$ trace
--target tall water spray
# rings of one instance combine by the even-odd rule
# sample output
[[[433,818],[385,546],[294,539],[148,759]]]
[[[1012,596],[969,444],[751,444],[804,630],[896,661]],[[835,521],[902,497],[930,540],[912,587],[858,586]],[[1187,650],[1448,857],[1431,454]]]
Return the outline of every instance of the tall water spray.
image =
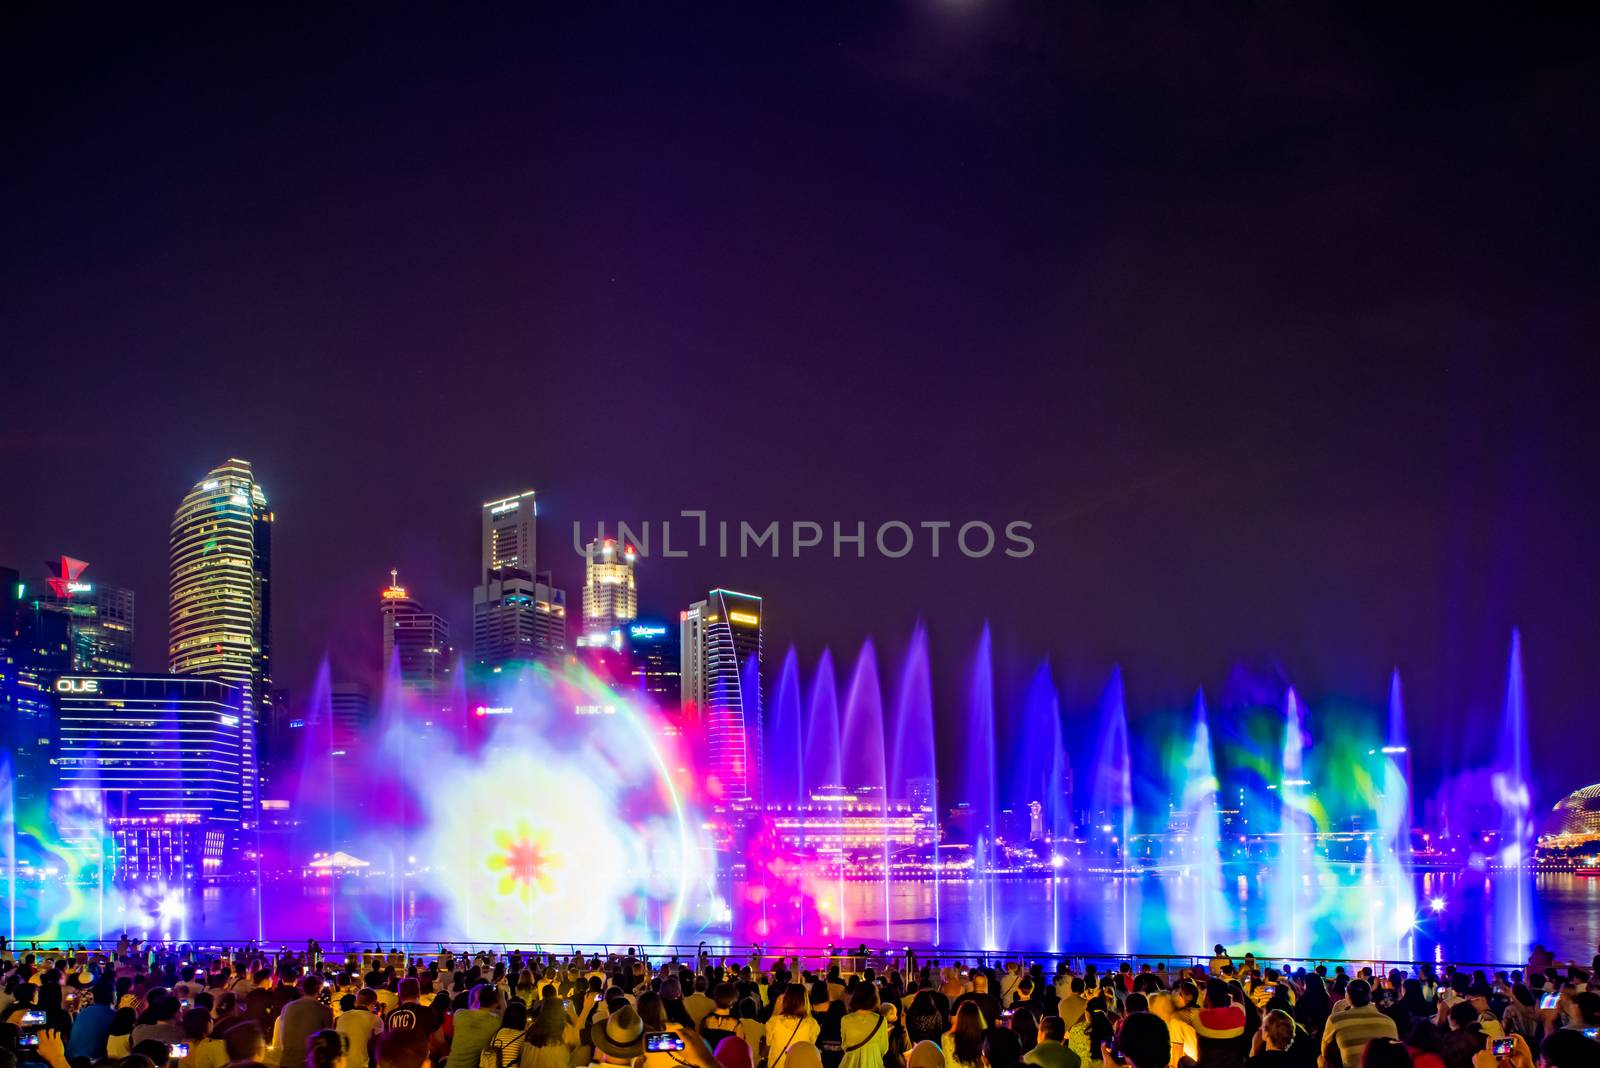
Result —
[[[807,796],[821,786],[839,787],[844,785],[839,745],[841,730],[838,707],[837,679],[831,651],[825,647],[819,659],[810,694],[805,735],[804,786]]]
[[[769,733],[766,792],[769,803],[800,804],[805,800],[803,736],[799,668],[795,648],[791,645],[784,656],[776,682]]]
[[[1397,667],[1390,677],[1387,725],[1380,767],[1381,780],[1376,801],[1376,814],[1381,840],[1375,856],[1381,893],[1372,895],[1372,955],[1407,956],[1406,942],[1415,929],[1417,902],[1411,871],[1411,830],[1412,826],[1411,765],[1400,674]]]
[[[1233,922],[1228,915],[1222,888],[1220,826],[1218,812],[1219,783],[1216,774],[1207,712],[1203,692],[1197,692],[1194,700],[1190,746],[1184,764],[1184,778],[1180,803],[1186,829],[1181,856],[1194,885],[1194,902],[1192,908],[1183,907],[1180,899],[1169,897],[1169,922],[1172,932],[1191,932],[1197,946],[1208,947],[1217,942],[1235,942]]]
[[[1132,795],[1132,767],[1123,679],[1120,666],[1114,669],[1102,693],[1097,716],[1095,762],[1091,772],[1089,822],[1087,833],[1089,852],[1095,866],[1125,876],[1131,871],[1131,839],[1133,828]],[[1130,947],[1130,886],[1125,878],[1119,883],[1120,916],[1116,951],[1126,953]]]
[[[845,757],[844,772],[848,780],[846,786],[860,795],[873,796],[886,823],[888,814],[888,774],[885,747],[883,704],[874,644],[870,638],[863,643],[852,674],[846,698],[842,750]],[[892,936],[891,870],[888,835],[882,835],[881,855],[883,902],[883,937],[887,942]]]
[[[1304,876],[1310,869],[1313,838],[1308,806],[1303,756],[1306,743],[1303,712],[1295,691],[1291,687],[1285,697],[1282,747],[1280,765],[1281,775],[1276,787],[1278,813],[1278,855],[1270,904],[1276,951],[1284,956],[1297,957],[1308,951],[1301,899]]]
[[[930,825],[933,839],[932,892],[933,946],[940,947],[942,938],[941,923],[940,803],[938,787],[932,689],[926,631],[920,620],[915,628],[903,663],[896,703],[890,779],[896,796],[911,799],[914,808]]]
[[[1019,720],[1015,723],[1007,800],[1013,812],[1028,814],[1029,846],[1057,871],[1063,866],[1071,804],[1067,796],[1066,754],[1063,739],[1059,699],[1048,663],[1045,659],[1036,670],[1024,695]],[[1060,947],[1060,915],[1057,898],[1058,880],[1052,876],[1048,885],[1051,912],[1049,948],[1054,951]]]
[[[994,870],[998,861],[997,830],[996,735],[991,639],[990,628],[986,623],[981,634],[973,664],[970,683],[965,788],[966,801],[971,810],[973,862],[972,876],[979,893],[979,906],[972,918],[974,929],[968,933],[985,950],[997,948]]]
[[[1498,854],[1493,860],[1505,871],[1495,890],[1494,909],[1499,960],[1516,961],[1525,960],[1530,947],[1532,923],[1531,909],[1532,899],[1531,869],[1533,833],[1527,763],[1527,729],[1521,653],[1520,633],[1513,629],[1508,663],[1502,735],[1492,780],[1493,792],[1501,813]]]

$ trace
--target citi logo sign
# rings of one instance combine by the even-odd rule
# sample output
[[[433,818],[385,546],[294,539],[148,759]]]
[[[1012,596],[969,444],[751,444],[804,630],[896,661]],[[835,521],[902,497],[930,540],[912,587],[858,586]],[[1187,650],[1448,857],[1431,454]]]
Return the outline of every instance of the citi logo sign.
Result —
[[[59,678],[55,683],[55,690],[60,693],[77,694],[95,694],[99,692],[98,680],[92,679]]]

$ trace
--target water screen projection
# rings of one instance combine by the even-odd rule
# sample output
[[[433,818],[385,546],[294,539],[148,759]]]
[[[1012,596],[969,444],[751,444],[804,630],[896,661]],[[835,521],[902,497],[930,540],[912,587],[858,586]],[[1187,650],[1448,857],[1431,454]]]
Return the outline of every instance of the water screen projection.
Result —
[[[627,685],[612,685],[578,659],[469,682],[460,671],[444,707],[425,707],[389,678],[368,722],[345,723],[325,668],[306,703],[291,767],[273,769],[262,791],[263,817],[231,869],[191,881],[118,876],[106,798],[89,789],[54,793],[46,807],[19,805],[8,767],[2,781],[8,930],[14,938],[148,937],[625,945],[908,946],[978,951],[1204,954],[1214,942],[1270,957],[1519,961],[1538,932],[1586,909],[1584,888],[1570,875],[1535,875],[1519,641],[1513,637],[1492,764],[1463,769],[1446,784],[1459,825],[1444,838],[1417,831],[1402,679],[1392,674],[1384,707],[1311,702],[1273,679],[1217,702],[1198,692],[1183,706],[1130,715],[1122,671],[1112,671],[1092,707],[1068,707],[1046,662],[1018,680],[1000,680],[988,629],[974,643],[961,694],[935,693],[927,635],[919,625],[891,663],[870,640],[846,658],[825,650],[807,664],[790,648],[746,705],[742,760],[758,771],[746,796],[732,796],[710,771],[712,750],[728,744],[691,710],[658,707]]]

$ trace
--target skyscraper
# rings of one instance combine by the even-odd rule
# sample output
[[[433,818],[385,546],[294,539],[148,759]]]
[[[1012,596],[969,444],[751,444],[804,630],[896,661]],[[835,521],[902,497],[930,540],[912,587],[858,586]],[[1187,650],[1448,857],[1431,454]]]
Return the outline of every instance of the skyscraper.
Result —
[[[583,610],[584,633],[589,636],[604,635],[637,619],[637,597],[635,583],[635,569],[636,553],[631,545],[619,544],[613,539],[595,539],[586,546],[586,556]]]
[[[527,490],[519,494],[484,503],[482,507],[482,566],[485,573],[510,567],[532,574],[536,568],[536,531],[537,507],[535,491]]]
[[[493,670],[538,656],[564,653],[566,649],[566,592],[555,587],[550,573],[536,572],[536,507],[534,490],[485,503],[482,508],[482,581],[474,591],[474,660],[482,667]]]
[[[63,795],[58,810],[91,804],[104,816],[117,845],[117,875],[175,878],[214,873],[223,861],[227,841],[242,827],[242,752],[246,731],[239,709],[240,688],[218,681],[188,677],[119,675],[62,675],[51,684],[60,707],[56,793]]]
[[[256,821],[258,719],[271,691],[270,633],[270,574],[272,513],[247,461],[231,458],[198,481],[180,503],[171,525],[170,548],[169,668],[173,674],[218,679],[238,686],[243,726],[241,748],[241,825],[248,830]]]
[[[723,800],[760,799],[763,723],[761,674],[763,605],[761,597],[724,589],[715,589],[702,601],[694,603],[684,615],[682,643],[684,708],[698,710],[709,752],[709,770],[719,784]]]
[[[671,714],[675,724],[678,718],[681,678],[680,658],[681,648],[679,636],[666,621],[636,620],[627,627],[627,646],[630,652],[634,691],[656,711]]]
[[[398,570],[391,570],[391,584],[380,592],[380,612],[382,621],[383,671],[386,676],[391,664],[395,665],[402,691],[424,703],[430,712],[437,712],[442,701],[447,699],[453,655],[449,640],[449,625],[441,616],[426,611],[398,582]]]
[[[48,564],[50,574],[43,585],[29,590],[25,597],[34,610],[58,614],[65,618],[71,649],[71,671],[82,673],[126,673],[131,671],[134,645],[134,592],[128,589],[84,580],[83,575],[89,564],[63,555],[57,563]]]
[[[0,746],[0,794],[8,787],[19,813],[27,809],[30,818],[43,818],[52,779],[50,764],[55,726],[55,704],[52,680],[71,669],[71,639],[66,616],[43,612],[24,601],[25,587],[13,569],[0,569]]]

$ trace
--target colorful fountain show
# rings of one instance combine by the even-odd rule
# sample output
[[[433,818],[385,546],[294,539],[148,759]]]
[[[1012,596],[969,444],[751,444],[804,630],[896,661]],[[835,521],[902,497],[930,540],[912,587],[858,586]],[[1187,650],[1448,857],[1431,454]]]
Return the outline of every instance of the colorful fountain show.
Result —
[[[104,812],[115,805],[90,790],[53,793],[46,812],[17,806],[9,769],[2,780],[8,934],[14,939],[111,939],[122,933],[190,940],[645,945],[936,947],[947,952],[1203,955],[1215,942],[1270,958],[1520,962],[1537,934],[1559,951],[1562,909],[1587,908],[1577,876],[1536,872],[1520,650],[1513,635],[1494,766],[1461,769],[1420,828],[1400,675],[1391,676],[1386,708],[1311,702],[1276,679],[1214,704],[1199,692],[1183,707],[1129,713],[1121,670],[1112,670],[1094,707],[1065,707],[1047,662],[1025,679],[1001,682],[987,627],[972,647],[964,692],[936,694],[927,635],[919,625],[889,661],[869,640],[849,660],[825,651],[804,666],[794,650],[769,663],[744,712],[748,796],[732,796],[708,769],[719,744],[692,709],[659,709],[626,685],[611,685],[577,658],[468,683],[458,670],[449,698],[431,705],[403,692],[393,668],[368,721],[353,730],[341,719],[325,667],[304,707],[293,759],[265,772],[260,823],[243,837],[231,863],[192,880],[127,874]]]

